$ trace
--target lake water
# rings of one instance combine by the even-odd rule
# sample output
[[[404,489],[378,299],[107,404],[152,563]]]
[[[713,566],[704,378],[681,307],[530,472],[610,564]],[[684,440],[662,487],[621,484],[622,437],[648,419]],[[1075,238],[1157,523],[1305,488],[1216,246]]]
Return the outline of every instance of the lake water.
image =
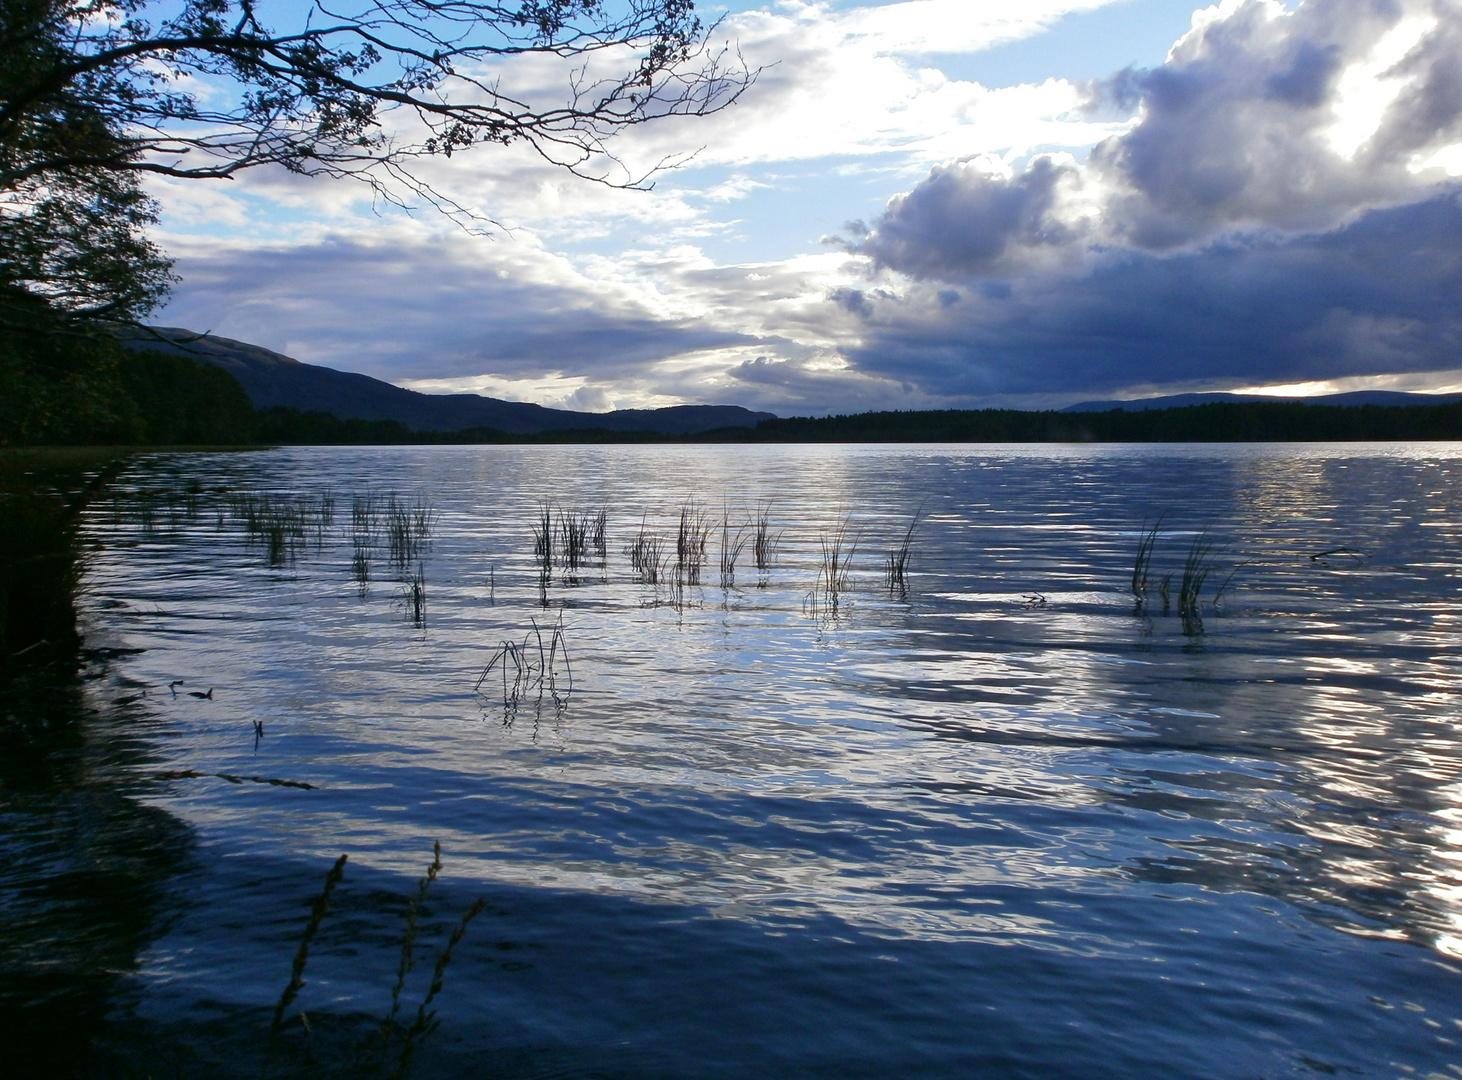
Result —
[[[400,961],[408,901],[440,841],[442,870],[427,894],[399,1016],[410,1027],[450,932],[478,897],[486,902],[451,955],[412,1074],[433,1077],[772,1078],[1462,1076],[1462,734],[1459,725],[1462,448],[1449,444],[1304,446],[572,447],[308,448],[142,458],[88,524],[97,541],[86,603],[90,645],[110,650],[83,691],[84,720],[2,775],[7,999],[43,1017],[74,1016],[99,1075],[390,1074],[405,1037],[379,1045]],[[533,529],[545,503],[553,519],[606,510],[604,557],[542,571]],[[270,1023],[326,872],[341,853],[350,859],[273,1040]],[[781,538],[771,566],[756,570],[749,541],[721,587],[722,518],[734,532],[761,511]],[[712,524],[699,584],[675,581],[675,531],[688,498]],[[381,514],[395,500],[427,525],[427,544],[395,567]],[[1183,566],[1197,540],[1211,567],[1187,620],[1178,614]],[[662,580],[649,585],[625,552],[641,534],[662,539]],[[918,512],[905,588],[889,588],[883,562]],[[1133,556],[1155,523],[1149,596],[1133,603]],[[822,557],[841,527],[851,569],[831,590]],[[269,545],[264,517],[294,514],[295,535]]]

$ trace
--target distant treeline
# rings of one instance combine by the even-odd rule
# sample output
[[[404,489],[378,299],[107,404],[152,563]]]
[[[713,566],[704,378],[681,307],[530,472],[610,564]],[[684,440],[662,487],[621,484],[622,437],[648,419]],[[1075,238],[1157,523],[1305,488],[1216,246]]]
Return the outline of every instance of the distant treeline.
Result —
[[[1011,410],[958,410],[870,413],[820,418],[792,418],[763,421],[754,428],[729,428],[693,435],[667,435],[587,429],[514,435],[481,428],[450,432],[415,432],[396,420],[343,420],[326,413],[273,408],[257,412],[256,439],[264,443],[305,444],[370,444],[756,442],[1190,442],[1440,440],[1462,439],[1462,402],[1429,406],[1325,406],[1278,402],[1216,403],[1159,410],[1086,413],[1030,412]]]
[[[781,442],[987,442],[1192,442],[1442,440],[1462,439],[1462,402],[1429,406],[1326,406],[1279,402],[1217,403],[1158,410],[1085,413],[1031,412],[1012,410],[952,410],[870,413],[820,418],[792,418],[763,421],[754,428],[730,428],[684,436],[616,432],[594,429],[511,435],[485,428],[450,432],[414,432],[397,421],[342,420],[326,413],[267,408],[259,413],[259,440],[270,443],[317,444],[610,443],[693,442],[734,443]]]
[[[1170,442],[1445,440],[1462,439],[1462,403],[1407,406],[1329,406],[1282,402],[1211,403],[1167,409],[1067,413],[1006,410],[948,410],[868,413],[817,418],[792,418],[763,421],[752,431],[714,433],[738,441],[819,442]]]
[[[888,412],[761,421],[755,428],[729,428],[688,436],[616,432],[597,429],[515,434],[480,428],[451,432],[414,431],[396,420],[341,419],[327,413],[281,408],[254,409],[241,385],[226,371],[199,359],[124,348],[110,335],[79,333],[60,325],[39,331],[0,325],[0,446],[81,445],[421,444],[706,442],[717,443],[796,442],[1170,442],[1462,440],[1462,403],[1408,406],[1326,406],[1279,402],[1216,403],[1158,410],[1067,413],[1006,410],[951,410]]]

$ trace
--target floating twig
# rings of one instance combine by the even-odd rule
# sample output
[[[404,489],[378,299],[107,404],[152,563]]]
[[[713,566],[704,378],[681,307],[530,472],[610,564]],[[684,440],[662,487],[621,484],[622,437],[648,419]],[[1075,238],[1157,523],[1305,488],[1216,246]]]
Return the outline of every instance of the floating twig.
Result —
[[[317,786],[305,782],[274,778],[223,773],[206,773],[193,770],[172,770],[156,774],[154,778],[158,780],[170,780],[204,778],[218,778],[234,784],[251,783],[265,784],[278,787],[286,787],[307,790],[318,790]],[[262,736],[262,725],[256,725],[256,737]]]

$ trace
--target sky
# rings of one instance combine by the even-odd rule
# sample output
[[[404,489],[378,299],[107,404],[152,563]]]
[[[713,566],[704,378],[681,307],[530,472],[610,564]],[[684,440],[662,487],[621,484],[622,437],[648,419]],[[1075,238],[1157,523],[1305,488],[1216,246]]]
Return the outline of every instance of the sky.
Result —
[[[1360,389],[1462,391],[1462,4],[1455,0],[1229,0],[1209,8],[1175,0],[925,0],[697,5],[715,35],[759,73],[735,104],[712,116],[666,120],[624,132],[611,147],[629,177],[671,160],[644,191],[584,181],[519,147],[486,148],[425,164],[423,177],[494,224],[473,234],[426,207],[410,213],[374,202],[367,186],[256,170],[229,182],[155,181],[164,216],[156,236],[182,279],[154,322],[218,334],[425,392],[467,392],[586,411],[686,404],[736,404],[789,417],[897,408],[1057,407],[1079,401],[1215,390],[1310,394]],[[504,67],[503,85],[562,86],[568,72],[538,63]]]

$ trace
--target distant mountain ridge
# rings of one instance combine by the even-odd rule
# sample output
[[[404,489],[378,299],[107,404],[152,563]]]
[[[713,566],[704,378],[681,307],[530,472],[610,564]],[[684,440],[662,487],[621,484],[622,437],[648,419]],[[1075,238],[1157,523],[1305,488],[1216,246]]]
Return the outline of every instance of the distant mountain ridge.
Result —
[[[1059,410],[1063,413],[1108,411],[1116,409],[1127,411],[1178,408],[1207,404],[1256,402],[1279,403],[1293,403],[1344,407],[1372,405],[1389,406],[1440,405],[1462,400],[1462,394],[1430,394],[1389,391],[1357,391],[1312,397],[1222,393],[1192,393],[1140,399],[1087,401],[1071,405]]]
[[[648,410],[619,410],[607,413],[577,412],[491,398],[474,394],[426,394],[399,387],[368,376],[305,363],[267,349],[216,335],[201,335],[182,328],[152,327],[150,335],[134,334],[123,341],[129,348],[148,349],[205,360],[229,372],[238,380],[256,408],[280,407],[330,413],[341,419],[396,420],[417,431],[458,431],[471,428],[487,428],[514,435],[596,428],[614,431],[685,435],[731,427],[754,427],[760,420],[775,419],[774,414],[726,405],[687,405]]]

